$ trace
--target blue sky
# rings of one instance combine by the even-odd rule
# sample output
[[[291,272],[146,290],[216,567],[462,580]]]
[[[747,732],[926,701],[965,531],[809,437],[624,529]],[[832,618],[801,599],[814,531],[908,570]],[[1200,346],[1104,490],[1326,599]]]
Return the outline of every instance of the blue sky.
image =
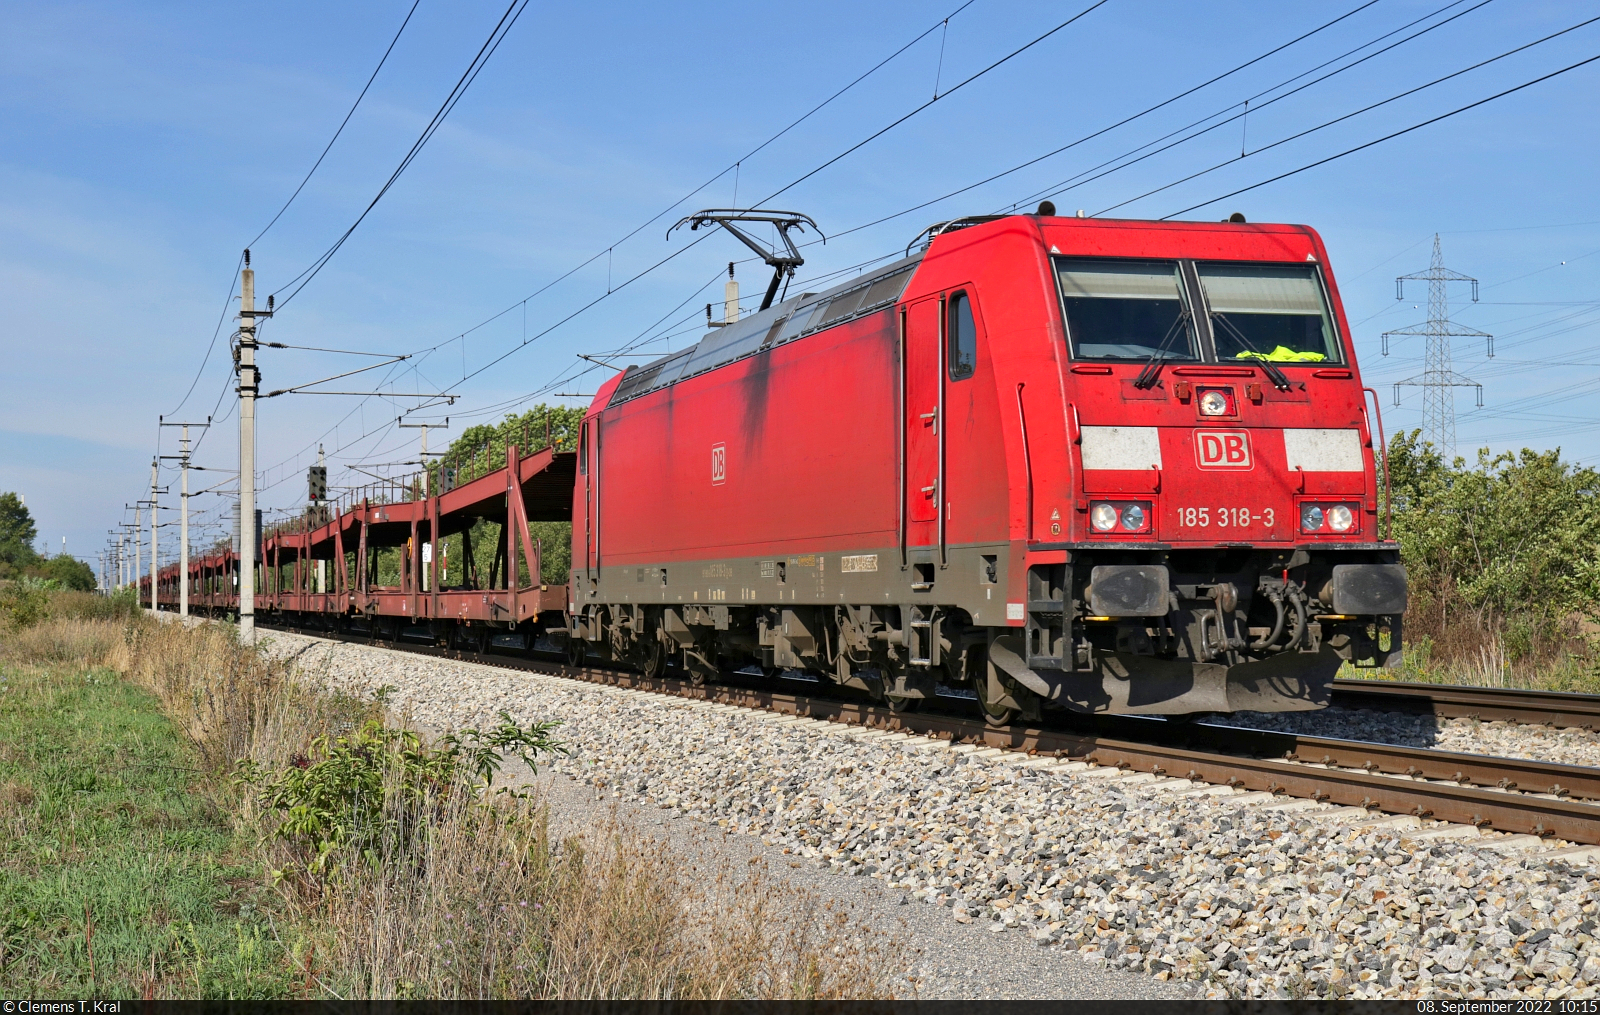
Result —
[[[1088,6],[977,0],[940,4],[719,5],[530,4],[444,126],[336,256],[262,333],[287,344],[418,354],[401,367],[351,378],[347,390],[457,391],[450,428],[493,419],[535,392],[591,392],[601,372],[576,358],[660,334],[651,351],[695,340],[694,314],[716,295],[727,260],[745,256],[729,237],[664,233],[681,213],[768,196]],[[332,135],[410,8],[409,2],[262,5],[5,3],[0,49],[0,410],[0,488],[23,491],[49,544],[92,558],[147,483],[159,417],[220,420],[196,458],[213,469],[233,468],[237,452],[226,322],[203,370],[243,246],[274,216]],[[804,279],[900,251],[928,221],[1000,209],[1252,98],[1249,116],[1056,196],[1059,207],[1097,212],[1221,162],[1221,169],[1117,209],[1128,217],[1160,217],[1324,158],[1600,53],[1600,21],[1265,152],[1256,149],[1600,14],[1600,3],[1348,1],[1346,5],[1112,0],[784,193],[772,203],[811,214],[831,240],[808,248]],[[1483,280],[1479,304],[1457,292],[1457,321],[1497,335],[1494,360],[1472,339],[1457,342],[1454,366],[1485,385],[1485,409],[1459,394],[1459,447],[1558,447],[1582,462],[1600,458],[1600,200],[1594,186],[1598,62],[1350,156],[1186,214],[1311,223],[1326,237],[1369,383],[1383,391],[1389,429],[1419,425],[1420,394],[1393,409],[1390,383],[1421,371],[1421,341],[1407,340],[1382,357],[1378,335],[1426,316],[1421,298],[1396,303],[1393,276],[1425,269],[1435,231],[1449,266]],[[361,106],[299,198],[253,249],[260,293],[274,292],[307,267],[361,212],[427,123],[505,9],[502,3],[423,1]],[[340,467],[414,459],[417,431],[385,427],[414,400],[283,396],[261,405],[262,506],[294,508],[319,441],[328,447],[335,486],[351,479]],[[856,228],[1045,154],[1197,85],[1352,10],[1346,19],[1165,107],[994,182],[867,229]],[[356,365],[349,357],[268,349],[261,357],[268,389],[309,381]],[[1457,15],[1456,19],[1280,102],[1281,83],[1415,22],[1343,63]],[[937,24],[914,45],[737,168],[718,174],[828,96]],[[672,253],[679,256],[551,331],[551,325]],[[198,498],[196,511],[215,532],[222,499]],[[742,265],[746,293],[761,291],[766,272]],[[523,304],[524,298],[599,253],[589,266]]]

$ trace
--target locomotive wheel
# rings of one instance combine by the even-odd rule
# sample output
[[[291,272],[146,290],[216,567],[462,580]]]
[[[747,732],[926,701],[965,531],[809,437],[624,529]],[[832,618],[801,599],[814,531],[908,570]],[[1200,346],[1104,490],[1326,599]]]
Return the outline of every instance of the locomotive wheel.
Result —
[[[975,693],[980,712],[988,725],[995,727],[1009,726],[1015,719],[1018,711],[1011,703],[1015,701],[994,673],[995,667],[989,664],[987,654],[980,646],[965,655],[964,662],[968,685]]]
[[[690,684],[695,687],[701,687],[716,682],[719,674],[715,661],[717,657],[714,647],[702,644],[683,649],[682,666],[688,677]]]
[[[653,679],[659,678],[665,673],[667,660],[665,647],[658,638],[648,635],[640,651],[640,669],[644,676]]]
[[[569,636],[566,645],[566,661],[568,665],[577,668],[583,667],[586,661],[587,653],[587,643],[581,638]]]
[[[892,714],[908,714],[918,711],[925,699],[921,698],[898,696],[886,696],[885,702]]]
[[[995,727],[1005,727],[1010,726],[1017,716],[1017,710],[1013,708],[1000,706],[993,704],[980,686],[978,697],[979,706],[987,725]]]

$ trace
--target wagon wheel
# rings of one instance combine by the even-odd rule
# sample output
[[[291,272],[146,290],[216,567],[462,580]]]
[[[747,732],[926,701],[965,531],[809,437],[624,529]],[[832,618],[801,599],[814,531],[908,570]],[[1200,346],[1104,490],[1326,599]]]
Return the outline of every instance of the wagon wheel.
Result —
[[[476,650],[478,655],[487,655],[490,648],[493,628],[484,627],[479,629],[476,640]]]
[[[587,642],[581,638],[569,635],[566,644],[566,661],[569,666],[576,668],[582,668],[586,662],[587,652]]]

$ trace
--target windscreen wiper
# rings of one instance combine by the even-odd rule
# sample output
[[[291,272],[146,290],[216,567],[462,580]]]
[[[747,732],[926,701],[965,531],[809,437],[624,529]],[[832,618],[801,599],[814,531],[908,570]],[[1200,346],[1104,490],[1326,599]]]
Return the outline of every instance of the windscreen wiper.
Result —
[[[1259,364],[1277,389],[1283,391],[1289,391],[1292,386],[1288,378],[1277,365],[1270,360],[1221,312],[1212,311],[1210,316],[1214,323],[1219,323],[1250,353],[1254,354],[1253,361]]]
[[[1165,361],[1167,348],[1188,322],[1190,315],[1188,309],[1183,309],[1175,318],[1158,347],[1145,363],[1140,373],[1134,381],[1135,388],[1143,390],[1149,389],[1156,384]]]

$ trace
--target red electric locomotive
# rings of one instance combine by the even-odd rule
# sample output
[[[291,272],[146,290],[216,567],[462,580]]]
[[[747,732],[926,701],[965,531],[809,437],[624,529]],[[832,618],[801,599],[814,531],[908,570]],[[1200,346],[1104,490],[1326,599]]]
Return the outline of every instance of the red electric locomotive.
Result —
[[[1037,717],[1041,708],[1166,715],[1323,707],[1341,661],[1377,667],[1398,659],[1406,586],[1396,544],[1381,537],[1374,432],[1343,311],[1320,236],[1307,226],[1100,220],[1034,215],[959,220],[933,228],[920,252],[823,293],[805,293],[711,332],[696,346],[622,373],[598,392],[583,425],[573,503],[573,569],[567,627],[574,659],[591,651],[653,671],[673,660],[696,681],[742,665],[802,670],[909,709],[943,691],[974,694],[992,722]]]
[[[670,661],[698,683],[739,667],[805,671],[907,710],[944,691],[973,695],[992,722],[1036,718],[1045,706],[1090,712],[1162,714],[1321,708],[1343,660],[1370,667],[1398,662],[1406,586],[1396,544],[1381,537],[1373,428],[1341,305],[1320,237],[1306,226],[1118,221],[1033,215],[958,220],[930,229],[920,252],[829,290],[772,303],[779,281],[800,262],[797,249],[764,257],[778,269],[759,313],[712,330],[695,346],[613,377],[588,409],[577,449],[506,447],[503,464],[471,454],[472,469],[353,495],[331,518],[324,507],[262,541],[256,609],[294,623],[490,646],[497,634],[565,637],[572,662],[593,655],[660,673]],[[190,599],[201,611],[237,608],[238,558],[227,553],[190,563]],[[447,569],[427,549],[485,518],[502,526],[492,567]],[[541,549],[529,521],[573,521],[570,587],[539,585]],[[692,217],[699,224],[744,221],[800,222],[741,211]],[[179,569],[166,568],[156,595],[165,606],[181,600]]]

